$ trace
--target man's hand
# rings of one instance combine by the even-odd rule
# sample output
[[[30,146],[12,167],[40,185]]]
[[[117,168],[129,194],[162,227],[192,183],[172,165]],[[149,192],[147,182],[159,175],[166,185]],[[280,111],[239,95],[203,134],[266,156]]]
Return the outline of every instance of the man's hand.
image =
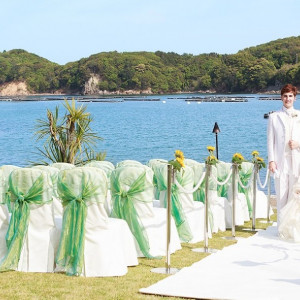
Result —
[[[274,161],[270,161],[272,162],[269,162],[269,170],[274,173],[275,173],[276,169],[277,171],[277,166],[275,162]]]
[[[291,140],[288,142],[288,144],[291,150],[295,149],[299,147],[299,143],[297,141]]]

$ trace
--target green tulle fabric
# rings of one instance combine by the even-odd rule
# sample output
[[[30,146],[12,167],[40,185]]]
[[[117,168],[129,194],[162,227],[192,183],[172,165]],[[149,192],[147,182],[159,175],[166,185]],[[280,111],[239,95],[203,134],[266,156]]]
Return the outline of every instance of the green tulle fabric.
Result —
[[[85,223],[87,214],[87,207],[86,202],[88,201],[98,193],[98,187],[90,182],[89,183],[83,175],[81,185],[81,193],[78,195],[74,195],[66,182],[64,182],[62,178],[59,178],[57,183],[58,193],[64,207],[62,230],[58,250],[55,261],[57,265],[65,270],[67,275],[73,276],[71,275],[79,276],[82,272],[84,260]]]
[[[220,162],[217,165],[217,177],[218,181],[223,182],[226,180],[228,175],[230,171],[230,167],[227,164]],[[219,198],[220,197],[224,197],[228,199],[228,188],[231,183],[231,179],[229,179],[229,180],[226,184],[222,185],[218,185],[217,189]]]
[[[196,201],[200,202],[205,203],[205,179],[204,179],[201,184],[199,188],[193,193],[193,197],[194,201]]]
[[[185,242],[190,241],[193,237],[189,226],[187,221],[181,204],[179,198],[179,192],[178,187],[174,184],[172,184],[171,193],[171,213],[174,219],[180,239]],[[167,203],[167,165],[160,164],[153,167],[155,175],[157,179],[157,187],[159,192],[166,191],[164,201],[164,206],[166,209]],[[183,180],[182,176],[177,176],[177,180],[182,186]]]
[[[13,200],[12,213],[10,221],[8,230],[6,236],[6,242],[8,250],[6,255],[1,262],[0,267],[1,272],[9,270],[15,270],[17,269],[23,245],[24,239],[26,235],[28,228],[30,209],[29,204],[42,204],[47,202],[42,199],[43,189],[43,183],[44,179],[41,174],[35,181],[31,187],[25,195],[19,191],[17,186],[13,186],[12,177],[9,178],[9,188],[12,195],[11,200]],[[52,200],[46,201],[48,202]]]
[[[158,181],[154,173],[153,179],[154,193],[154,195],[155,199],[159,199],[160,192],[158,188]]]
[[[174,218],[178,233],[179,236],[182,241],[187,242],[191,241],[193,237],[181,203],[179,197],[179,190],[176,184],[172,184],[171,203],[172,201],[171,209],[172,215]],[[193,179],[188,176],[192,174],[187,172],[183,175],[182,171],[181,173],[177,172],[176,174],[176,178],[178,182],[182,187],[186,186],[187,185],[185,184]],[[166,204],[166,196],[165,198],[165,206]]]
[[[246,189],[245,189],[238,184],[238,192],[240,193],[244,193],[247,201],[247,204],[250,218],[252,216],[253,206],[252,208],[251,197],[252,190],[251,185]],[[250,168],[245,167],[243,163],[242,165],[242,169],[239,172],[239,176],[241,181],[243,185],[247,185],[253,171],[253,166],[252,164]]]
[[[53,187],[53,196],[57,198],[59,197],[58,193],[57,188],[58,174],[53,174],[51,175],[50,175]]]
[[[112,210],[112,217],[123,219],[127,222],[130,229],[132,233],[135,237],[141,251],[145,257],[150,258],[155,258],[149,253],[150,248],[148,239],[147,234],[140,220],[133,203],[132,199],[138,194],[144,191],[146,187],[146,171],[141,174],[130,186],[130,189],[127,191],[122,190],[119,180],[118,175],[119,170],[117,170],[111,174],[111,191],[113,207]]]

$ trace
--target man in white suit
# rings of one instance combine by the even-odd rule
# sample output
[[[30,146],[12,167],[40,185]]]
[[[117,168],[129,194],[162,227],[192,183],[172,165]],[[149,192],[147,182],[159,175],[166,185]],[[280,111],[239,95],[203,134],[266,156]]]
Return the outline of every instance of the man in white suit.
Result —
[[[282,109],[269,115],[267,139],[268,137],[268,152],[269,170],[274,173],[275,189],[277,201],[277,223],[280,224],[280,211],[286,204],[288,200],[292,195],[292,190],[294,183],[296,183],[300,174],[300,111],[294,109],[293,105],[296,99],[297,88],[290,84],[286,84],[281,91],[281,99],[283,103]]]

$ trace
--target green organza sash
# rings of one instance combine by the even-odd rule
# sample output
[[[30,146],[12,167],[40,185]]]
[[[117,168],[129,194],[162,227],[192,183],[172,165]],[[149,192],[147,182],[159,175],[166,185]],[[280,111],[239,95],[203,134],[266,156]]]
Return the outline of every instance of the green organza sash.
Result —
[[[127,191],[122,190],[119,180],[117,175],[118,171],[112,173],[111,178],[111,192],[113,205],[112,212],[112,216],[125,220],[128,224],[128,225],[136,239],[141,251],[145,257],[150,258],[155,258],[149,254],[150,248],[148,238],[145,230],[135,208],[132,200],[136,194],[138,194],[144,191],[146,186],[146,171],[141,174],[131,185],[129,190]]]
[[[97,195],[98,186],[86,181],[85,176],[83,178],[81,185],[81,193],[78,195],[74,195],[67,183],[64,182],[60,177],[57,183],[58,193],[64,207],[62,230],[58,250],[56,257],[56,264],[65,269],[67,275],[74,275],[79,276],[82,272],[84,257],[85,225],[87,213],[87,207],[86,202],[90,200],[93,197]]]
[[[159,164],[157,164],[153,166],[154,176],[156,179],[156,187],[158,191],[158,198],[156,199],[159,199],[159,196],[160,192],[168,190],[167,189],[167,168],[165,165]]]
[[[230,169],[227,164],[220,162],[217,165],[217,178],[219,182],[224,182],[227,178],[230,171]],[[226,184],[220,185],[217,186],[218,196],[220,197],[224,197],[228,199],[228,186],[230,185],[231,179],[229,179],[229,180]]]
[[[252,216],[252,212],[253,210],[251,200],[251,195],[250,195],[252,190],[250,186],[246,189],[245,189],[238,184],[238,192],[241,193],[245,194],[245,198],[246,197],[249,214],[250,218]],[[246,170],[245,171],[245,167],[242,166],[242,170],[239,172],[239,176],[241,181],[244,186],[247,185],[253,171],[253,166]]]
[[[8,230],[6,236],[6,243],[8,248],[8,252],[1,262],[0,271],[15,270],[17,269],[23,245],[24,239],[26,235],[28,228],[30,209],[29,204],[38,204],[47,203],[42,199],[43,189],[43,185],[44,179],[41,174],[35,181],[31,187],[25,195],[19,191],[17,186],[14,186],[11,175],[9,181],[9,188],[12,195],[12,199],[15,198],[10,221]]]
[[[189,165],[194,171],[194,176],[195,178],[194,183],[194,187],[196,186],[201,178],[204,171],[204,167],[202,167],[202,164],[195,161]],[[197,190],[193,193],[193,197],[194,201],[196,201],[204,203],[205,201],[205,177]]]
[[[182,240],[186,242],[190,241],[192,239],[192,235],[187,221],[184,213],[182,205],[179,199],[179,192],[178,187],[174,184],[172,184],[171,193],[171,212],[175,222],[177,229],[179,235]],[[156,165],[152,168],[154,169],[154,173],[157,179],[157,187],[159,192],[166,191],[164,199],[164,206],[166,209],[167,203],[167,165]],[[183,180],[182,175],[177,178],[177,180],[182,186]]]
[[[154,174],[153,177],[154,193],[155,199],[159,199],[161,191],[166,189],[166,187],[164,185],[164,181],[161,176],[159,180],[157,177],[159,177],[158,172],[158,167],[167,162],[166,160],[160,159],[151,159],[147,164],[153,171]],[[159,185],[159,181],[160,183],[160,188]],[[161,186],[162,185],[164,186]]]
[[[204,203],[205,201],[205,178],[204,178],[201,184],[197,190],[193,193],[193,197],[194,201],[196,201]]]
[[[175,222],[180,239],[185,242],[189,242],[193,237],[188,223],[185,216],[182,205],[179,199],[179,192],[178,187],[174,184],[172,184],[171,202],[172,202],[171,208],[171,212]]]
[[[179,197],[179,190],[176,184],[172,184],[171,203],[172,201],[171,209],[172,215],[174,218],[178,233],[181,240],[185,242],[189,242],[193,237],[187,220],[181,203]],[[186,185],[186,181],[190,179],[185,176],[184,177],[181,173],[177,173],[176,178],[179,184],[184,187]],[[166,196],[165,198],[165,205],[166,203]]]
[[[4,201],[6,204],[10,213],[12,212],[11,203],[10,198],[11,194],[9,190],[9,176],[12,171],[19,168],[19,167],[11,165],[2,165],[0,169],[2,173],[2,187],[3,197],[2,202]]]

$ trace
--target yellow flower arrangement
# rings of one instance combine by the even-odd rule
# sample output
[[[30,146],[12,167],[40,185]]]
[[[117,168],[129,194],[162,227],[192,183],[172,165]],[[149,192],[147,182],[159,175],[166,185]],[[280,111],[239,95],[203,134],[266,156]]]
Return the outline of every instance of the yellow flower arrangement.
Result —
[[[207,157],[205,163],[206,161],[206,164],[212,165],[216,165],[218,163],[218,159],[214,156],[214,153],[215,147],[211,146],[207,146],[207,149],[209,153],[209,156]]]
[[[185,167],[184,161],[185,160],[179,157],[176,157],[176,161],[180,163],[179,164],[182,166],[180,167]]]
[[[232,158],[232,163],[237,164],[239,169],[241,169],[241,166],[242,162],[246,161],[245,160],[242,154],[238,153],[235,153]]]
[[[173,160],[168,161],[168,163],[172,165],[174,170],[179,171],[180,171],[182,167],[183,168],[185,167],[184,160],[184,155],[182,151],[178,150],[176,150],[174,156],[175,154],[175,159]]]
[[[184,160],[184,155],[182,151],[180,150],[176,150],[175,152],[175,156],[176,158],[180,158],[180,159]]]
[[[266,166],[266,165],[263,158],[262,158],[258,156],[259,154],[259,152],[257,151],[253,151],[252,154],[253,158],[252,156],[252,161],[253,163],[258,165],[258,169],[260,170],[261,168],[265,168]]]

